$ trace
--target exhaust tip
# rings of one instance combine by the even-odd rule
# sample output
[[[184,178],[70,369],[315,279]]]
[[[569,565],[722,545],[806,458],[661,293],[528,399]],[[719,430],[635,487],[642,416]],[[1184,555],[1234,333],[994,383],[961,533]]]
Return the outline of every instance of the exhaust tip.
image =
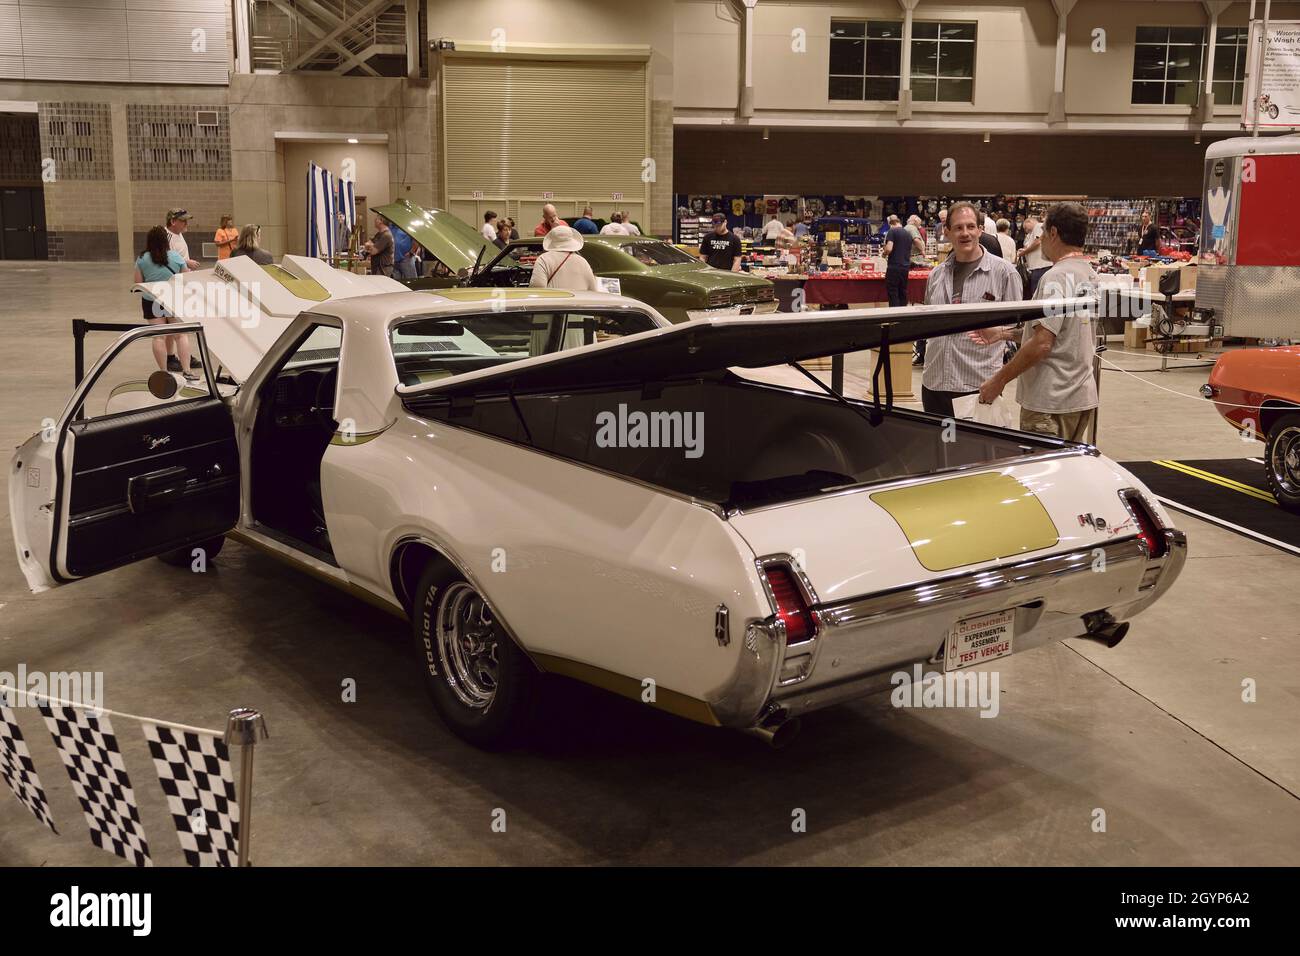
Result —
[[[778,722],[769,722],[768,724],[746,728],[743,732],[760,740],[773,750],[782,750],[789,746],[799,734],[801,727],[801,720],[796,717]]]
[[[1118,645],[1126,636],[1130,627],[1130,622],[1122,622],[1103,630],[1099,636],[1103,639],[1107,647],[1112,649]]]

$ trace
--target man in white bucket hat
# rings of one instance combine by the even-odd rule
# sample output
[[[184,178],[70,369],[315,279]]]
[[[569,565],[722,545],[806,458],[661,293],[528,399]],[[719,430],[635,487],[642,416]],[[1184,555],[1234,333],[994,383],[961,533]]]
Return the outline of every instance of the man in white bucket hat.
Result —
[[[543,252],[537,259],[534,265],[529,286],[579,291],[601,291],[600,285],[589,264],[579,253],[583,245],[583,235],[571,227],[563,225],[553,227],[543,239]]]

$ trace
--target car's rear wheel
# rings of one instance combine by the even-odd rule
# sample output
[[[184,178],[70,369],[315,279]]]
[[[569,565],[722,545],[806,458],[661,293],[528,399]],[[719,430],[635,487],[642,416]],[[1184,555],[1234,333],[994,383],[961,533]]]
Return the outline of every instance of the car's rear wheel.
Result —
[[[1295,513],[1300,513],[1300,414],[1287,414],[1278,419],[1269,430],[1264,457],[1268,487],[1282,508]]]
[[[413,635],[425,683],[438,714],[457,735],[481,748],[494,749],[522,742],[530,722],[540,676],[533,664],[508,635],[481,594],[465,578],[449,567],[433,564],[423,574],[414,595],[412,619]]]
[[[167,564],[178,567],[191,567],[195,558],[194,551],[199,548],[205,552],[204,562],[212,561],[221,551],[225,540],[225,536],[219,536],[196,544],[166,552],[157,556],[159,560]]]

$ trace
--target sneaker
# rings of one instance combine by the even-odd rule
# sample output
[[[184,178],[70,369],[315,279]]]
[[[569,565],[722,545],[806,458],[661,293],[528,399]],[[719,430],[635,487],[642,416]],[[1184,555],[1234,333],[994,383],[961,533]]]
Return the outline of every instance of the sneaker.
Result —
[[[198,369],[202,368],[202,363],[194,356],[192,356],[189,364],[191,369]]]
[[[169,354],[167,358],[167,371],[172,372],[181,372],[182,370],[181,365],[178,358],[174,355]]]

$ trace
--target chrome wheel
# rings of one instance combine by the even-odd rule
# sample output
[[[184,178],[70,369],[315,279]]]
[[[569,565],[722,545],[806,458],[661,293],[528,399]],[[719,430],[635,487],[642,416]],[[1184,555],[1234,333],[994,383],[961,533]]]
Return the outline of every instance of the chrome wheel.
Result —
[[[490,610],[481,596],[467,582],[457,581],[448,586],[441,596],[436,613],[435,638],[445,680],[461,703],[473,709],[485,709],[493,701],[498,685],[498,646],[499,632]]]
[[[1300,497],[1300,425],[1287,425],[1272,439],[1268,462],[1268,466],[1274,485],[1290,497]]]

